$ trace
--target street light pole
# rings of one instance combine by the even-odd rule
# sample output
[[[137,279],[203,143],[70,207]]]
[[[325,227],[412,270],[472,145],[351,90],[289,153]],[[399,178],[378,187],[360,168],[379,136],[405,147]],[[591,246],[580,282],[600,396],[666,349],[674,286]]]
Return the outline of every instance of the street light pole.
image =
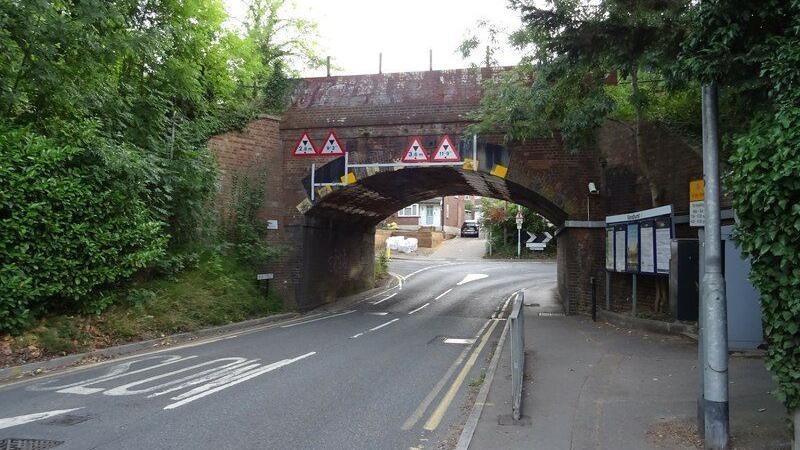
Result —
[[[704,264],[705,268],[701,290],[702,311],[705,315],[703,319],[703,339],[705,359],[704,370],[704,384],[705,448],[717,450],[728,449],[729,441],[728,346],[727,337],[727,308],[724,276],[722,270],[722,256],[720,222],[720,187],[718,151],[719,138],[718,133],[718,92],[716,82],[702,86],[702,107],[705,118],[704,124],[703,160],[705,187],[705,225]]]

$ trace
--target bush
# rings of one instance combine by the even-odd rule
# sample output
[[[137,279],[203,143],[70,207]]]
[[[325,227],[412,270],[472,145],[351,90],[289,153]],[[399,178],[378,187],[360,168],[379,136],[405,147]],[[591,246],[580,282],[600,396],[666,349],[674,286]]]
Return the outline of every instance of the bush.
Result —
[[[385,250],[375,257],[374,273],[374,277],[376,281],[381,279],[388,275],[388,266],[389,260]]]
[[[36,313],[45,309],[82,309],[90,294],[97,287],[127,277],[161,257],[164,253],[167,238],[163,231],[163,224],[154,219],[141,198],[142,192],[134,175],[145,165],[134,153],[115,148],[113,152],[79,147],[58,145],[52,140],[23,129],[0,125],[0,255],[4,256],[0,270],[0,331],[16,331],[27,325]],[[98,305],[86,305],[90,311],[96,309]]]
[[[787,108],[773,116],[763,117],[754,121],[749,131],[737,139],[731,161],[733,170],[728,182],[739,221],[736,228],[738,242],[745,254],[751,257],[751,280],[760,293],[764,323],[764,333],[769,345],[767,366],[778,382],[778,396],[791,411],[800,408],[800,202],[800,108]]]

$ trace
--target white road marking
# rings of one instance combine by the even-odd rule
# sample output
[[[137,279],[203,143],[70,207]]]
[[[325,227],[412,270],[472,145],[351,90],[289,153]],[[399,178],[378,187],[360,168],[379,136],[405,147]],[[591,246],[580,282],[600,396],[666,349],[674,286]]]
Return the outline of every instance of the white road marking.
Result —
[[[0,429],[2,429],[40,420],[77,410],[81,408],[76,408],[50,411],[30,414],[7,418],[0,419]]]
[[[227,379],[250,370],[255,369],[262,366],[259,364],[249,364],[254,363],[259,360],[255,359],[248,361],[247,365],[236,365],[213,373],[207,376],[203,376],[199,378],[191,379],[182,383],[167,389],[148,395],[147,398],[153,398],[186,388],[225,377]],[[166,383],[156,387],[159,388],[166,387],[168,384]]]
[[[322,317],[310,320],[289,324],[280,326],[282,328],[287,328],[296,326],[315,322],[335,317],[346,315],[355,312],[355,310],[349,310],[344,312],[336,314],[329,315]]]
[[[178,396],[171,398],[178,401],[164,407],[164,410],[173,409],[189,403],[227,388],[256,377],[260,375],[290,364],[316,354],[316,352],[310,352],[303,355],[290,359],[286,359],[252,371],[225,384],[217,385],[216,387],[203,389],[207,385],[201,386]]]
[[[399,293],[394,293],[381,300],[375,302],[371,302],[371,304],[376,305],[381,303],[392,298],[398,294]]]
[[[405,276],[404,279],[406,281],[413,276],[417,274],[427,270],[432,269],[449,266],[466,264],[468,263],[447,263],[443,264],[437,265],[423,267],[423,268],[413,272],[410,274]]]
[[[398,280],[398,284],[382,291],[374,294],[363,299],[358,302],[362,302],[385,294],[395,289],[402,290],[403,283],[406,279],[402,275],[391,273],[389,274],[393,276]]]
[[[137,360],[125,362],[111,367],[107,373],[96,377],[68,384],[56,386],[48,386],[49,383],[44,383],[28,387],[28,390],[37,391],[57,391],[60,393],[68,393],[86,395],[91,394],[105,390],[104,388],[91,388],[85,387],[90,385],[144,372],[196,358],[196,356],[190,356],[186,357],[175,355],[164,355],[162,356],[152,356]],[[132,371],[129,371],[133,365],[153,359],[164,359],[164,362]],[[50,381],[58,381],[58,379]]]
[[[232,357],[230,358],[222,358],[194,365],[173,371],[136,381],[106,390],[103,394],[115,396],[142,394],[159,390],[177,384],[197,378],[210,380],[219,377],[219,373],[224,372],[232,367],[238,367],[248,363],[248,359],[241,357]],[[219,363],[227,361],[227,364],[215,367],[174,380],[157,385],[137,390],[131,388],[157,380],[169,377],[196,369]]]
[[[370,315],[383,316],[388,315],[388,312],[367,312],[366,314]]]
[[[399,318],[395,318],[387,322],[372,328],[364,332],[358,333],[357,334],[350,337],[350,339],[355,339],[360,337],[366,334],[367,333],[372,332],[378,330],[395,322],[399,320]]]
[[[460,286],[464,284],[486,278],[489,276],[486,274],[468,274],[456,285]]]
[[[435,298],[434,300],[437,300],[444,296],[453,290],[454,289],[450,288],[442,293],[436,297]]]
[[[409,315],[419,311],[424,308],[428,306],[429,306],[430,303],[429,302],[413,310],[408,313]]]
[[[445,338],[443,343],[452,344],[456,344],[467,345],[471,344],[475,342],[475,339],[465,338]]]
[[[370,331],[375,331],[388,325],[399,320],[399,318],[395,318],[395,319],[389,321],[385,323],[375,327],[374,327],[368,330]]]

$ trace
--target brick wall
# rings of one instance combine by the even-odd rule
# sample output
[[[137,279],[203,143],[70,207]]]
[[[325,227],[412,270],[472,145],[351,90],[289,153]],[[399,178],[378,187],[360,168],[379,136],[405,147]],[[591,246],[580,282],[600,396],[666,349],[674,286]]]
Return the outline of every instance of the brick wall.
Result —
[[[295,207],[307,197],[302,181],[309,173],[312,162],[319,167],[334,159],[330,157],[291,158],[290,154],[297,140],[305,130],[315,142],[321,142],[332,127],[354,163],[398,161],[412,136],[419,136],[430,151],[444,133],[457,141],[468,125],[467,114],[480,102],[480,83],[491,74],[485,70],[458,70],[302,79],[289,109],[282,118],[262,117],[241,131],[214,137],[209,144],[217,155],[224,174],[218,202],[223,213],[230,210],[230,183],[236,173],[266,174],[267,191],[262,217],[279,220],[279,229],[269,234],[270,243],[286,249],[281,259],[267,268],[276,274],[276,285],[290,307],[307,308],[358,287],[368,286],[373,263],[375,225],[406,205],[437,196],[462,196],[466,194],[507,199],[537,210],[557,225],[566,220],[602,220],[607,215],[651,207],[648,187],[641,174],[629,126],[608,122],[598,133],[597,145],[579,152],[566,152],[558,135],[507,145],[511,157],[506,180],[456,169],[406,169],[367,176],[364,170],[356,170],[358,183],[318,199],[311,214],[303,214]],[[598,297],[604,298],[604,230],[572,228],[558,234],[559,292],[573,311],[585,311],[589,304],[589,277],[596,276]],[[679,139],[658,128],[648,126],[643,129],[643,143],[657,182],[663,187],[661,204],[673,203],[678,214],[688,210],[688,180],[701,177],[701,159]],[[626,309],[630,275],[613,275],[614,309]],[[652,301],[652,282],[641,276],[639,302],[643,309]],[[451,207],[447,225],[458,227],[464,222],[463,207]],[[480,139],[490,145],[505,145],[501,135],[487,135]],[[601,195],[589,196],[587,183],[597,183]],[[392,217],[389,221],[417,223],[417,218]],[[678,235],[692,232],[679,226]]]
[[[465,200],[463,195],[459,195],[457,196],[449,196],[444,198],[445,211],[443,212],[444,216],[444,223],[445,227],[449,227],[460,228],[465,219],[465,214],[464,210]]]

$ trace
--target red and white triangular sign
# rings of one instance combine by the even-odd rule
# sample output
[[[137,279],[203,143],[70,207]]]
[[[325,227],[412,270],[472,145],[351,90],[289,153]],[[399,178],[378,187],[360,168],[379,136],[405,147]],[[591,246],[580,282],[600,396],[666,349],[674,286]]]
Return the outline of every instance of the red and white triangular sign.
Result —
[[[339,156],[345,153],[342,147],[338,138],[332,130],[331,130],[326,140],[323,144],[320,154],[329,156],[332,155]]]
[[[307,132],[304,132],[301,137],[297,142],[294,148],[293,152],[293,156],[316,156],[317,152],[316,148],[313,142],[309,137]]]
[[[425,149],[420,142],[420,138],[416,137],[412,139],[412,140],[401,161],[403,162],[410,163],[428,162],[428,157]]]
[[[453,145],[448,135],[445,135],[441,140],[438,145],[432,159],[433,162],[441,162],[460,161],[460,156],[457,147],[453,146]]]

